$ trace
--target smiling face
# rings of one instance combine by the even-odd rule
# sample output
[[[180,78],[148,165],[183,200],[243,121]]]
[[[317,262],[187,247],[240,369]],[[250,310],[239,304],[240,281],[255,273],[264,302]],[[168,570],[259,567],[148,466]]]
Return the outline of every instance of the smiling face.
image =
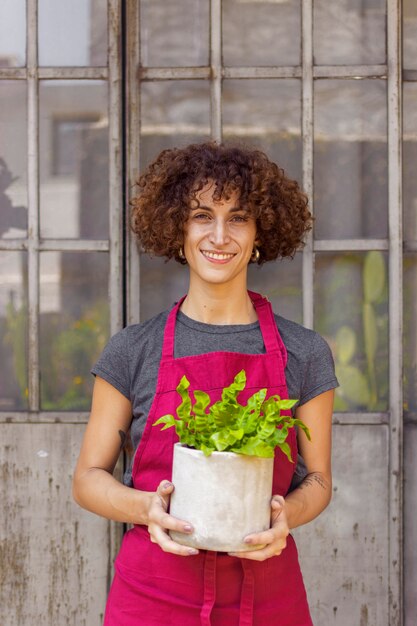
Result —
[[[256,226],[254,218],[245,209],[239,207],[238,192],[233,193],[228,200],[224,199],[217,201],[213,199],[214,184],[209,182],[196,196],[199,206],[191,208],[189,216],[184,229],[184,253],[190,269],[190,284],[197,282],[213,284],[239,284],[246,289],[247,268],[255,244],[256,234]]]

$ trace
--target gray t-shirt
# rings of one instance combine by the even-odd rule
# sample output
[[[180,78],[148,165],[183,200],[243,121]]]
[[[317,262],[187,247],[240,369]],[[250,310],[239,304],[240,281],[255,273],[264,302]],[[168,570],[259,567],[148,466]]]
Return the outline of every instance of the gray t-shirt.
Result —
[[[112,337],[91,371],[111,384],[132,402],[131,437],[134,451],[139,444],[155,392],[161,355],[164,330],[169,311],[165,311],[145,322],[126,327]],[[338,386],[331,351],[325,340],[317,333],[275,314],[275,320],[288,354],[285,372],[289,397],[298,399],[298,405],[304,404],[316,396]],[[174,356],[179,357],[195,355],[217,351],[227,351],[251,354],[265,353],[259,322],[242,325],[213,325],[195,321],[179,311],[176,324]],[[296,473],[301,479],[305,473],[301,458],[297,462]],[[131,471],[129,467],[124,478],[125,484],[132,485]]]

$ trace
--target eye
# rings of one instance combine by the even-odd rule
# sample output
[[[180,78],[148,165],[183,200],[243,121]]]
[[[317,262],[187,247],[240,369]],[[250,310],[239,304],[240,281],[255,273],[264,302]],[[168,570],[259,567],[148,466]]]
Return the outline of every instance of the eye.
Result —
[[[192,217],[197,220],[201,221],[205,221],[210,220],[210,215],[206,213],[194,213]]]
[[[235,214],[231,219],[231,221],[238,223],[244,223],[248,221],[249,217],[245,214]]]

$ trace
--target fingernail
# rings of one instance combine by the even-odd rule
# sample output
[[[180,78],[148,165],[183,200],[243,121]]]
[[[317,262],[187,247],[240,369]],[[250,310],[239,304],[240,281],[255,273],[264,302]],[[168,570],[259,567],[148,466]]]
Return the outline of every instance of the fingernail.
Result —
[[[170,482],[166,482],[164,485],[165,490],[166,489],[171,487],[174,485]]]
[[[187,550],[190,555],[194,555],[198,554],[198,550],[196,549],[191,548]]]
[[[249,544],[253,543],[252,542],[252,539],[250,538],[245,538],[244,541],[244,543]]]
[[[190,525],[186,525],[183,527],[185,532],[192,532],[193,530],[192,526]]]

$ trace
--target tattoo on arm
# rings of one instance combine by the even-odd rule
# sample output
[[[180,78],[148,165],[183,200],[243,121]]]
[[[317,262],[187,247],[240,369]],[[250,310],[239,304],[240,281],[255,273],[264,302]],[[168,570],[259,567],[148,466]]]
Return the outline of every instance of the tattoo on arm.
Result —
[[[299,487],[301,489],[308,487],[316,483],[323,489],[326,490],[328,487],[327,481],[322,477],[320,473],[310,473],[312,474],[308,474],[302,482]]]
[[[126,433],[124,431],[120,430],[118,431],[121,441],[120,449],[123,449],[124,446],[126,441]]]

